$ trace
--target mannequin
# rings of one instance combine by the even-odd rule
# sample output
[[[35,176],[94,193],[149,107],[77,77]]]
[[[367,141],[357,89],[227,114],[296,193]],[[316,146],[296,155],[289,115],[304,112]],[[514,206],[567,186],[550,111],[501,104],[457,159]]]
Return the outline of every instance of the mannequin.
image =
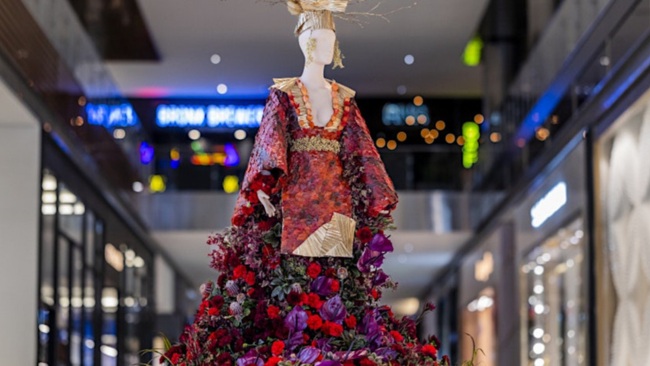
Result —
[[[327,29],[307,30],[300,34],[298,38],[300,47],[305,58],[305,65],[300,79],[307,89],[311,102],[314,118],[314,125],[321,127],[325,126],[332,116],[334,111],[331,95],[332,89],[331,84],[325,79],[324,74],[325,66],[332,64],[334,56],[334,52],[336,40],[336,34],[333,30]],[[257,194],[259,199],[269,217],[274,217],[276,213],[276,209],[270,200],[269,195],[258,189]],[[314,39],[316,45],[310,56],[309,44],[310,39]]]

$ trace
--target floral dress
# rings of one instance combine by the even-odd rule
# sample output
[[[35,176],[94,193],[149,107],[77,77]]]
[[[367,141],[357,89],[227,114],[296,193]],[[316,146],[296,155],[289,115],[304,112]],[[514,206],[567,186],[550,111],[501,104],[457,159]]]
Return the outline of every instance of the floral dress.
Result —
[[[345,179],[346,162],[363,165],[363,182],[368,188],[369,195],[367,213],[372,216],[394,209],[398,200],[392,182],[388,176],[365,123],[354,100],[354,91],[331,81],[334,113],[325,127],[314,126],[309,98],[305,89],[298,78],[276,79],[266,104],[265,111],[233,217],[233,225],[241,226],[260,203],[256,191],[261,190],[270,195],[277,195],[276,202],[281,205],[282,217],[282,253],[309,257],[352,257],[352,248],[356,223],[352,216],[352,195],[349,182]]]

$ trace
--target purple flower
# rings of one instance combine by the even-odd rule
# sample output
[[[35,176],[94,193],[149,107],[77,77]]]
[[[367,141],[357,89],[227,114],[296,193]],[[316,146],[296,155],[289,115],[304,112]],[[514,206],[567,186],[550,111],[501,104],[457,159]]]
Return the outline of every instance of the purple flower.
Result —
[[[391,241],[387,238],[384,234],[378,233],[373,238],[369,244],[369,248],[374,251],[383,252],[393,252],[394,248]]]
[[[333,279],[324,276],[320,276],[313,281],[311,285],[311,291],[319,295],[324,296],[328,296],[332,293],[331,286]]]
[[[285,326],[292,332],[298,332],[303,330],[307,328],[308,314],[299,306],[297,306],[292,309],[292,311],[288,313],[285,319]]]
[[[306,364],[311,364],[315,362],[318,358],[321,352],[320,350],[314,347],[307,347],[300,352],[298,356],[301,363]]]
[[[264,366],[264,361],[256,354],[249,352],[243,357],[238,359],[236,365],[239,366],[247,366],[249,365]]]
[[[337,361],[324,361],[316,364],[316,366],[342,366],[341,362]]]
[[[383,347],[376,350],[375,353],[377,356],[388,359],[393,359],[397,357],[397,352],[394,350],[390,348],[386,347]]]
[[[338,324],[342,324],[346,317],[347,313],[346,309],[342,301],[341,297],[338,295],[324,303],[320,310],[320,314],[323,319],[327,321],[333,322]]]
[[[286,344],[288,349],[292,351],[302,345],[304,341],[303,334],[302,330],[297,332],[293,333],[289,338]]]
[[[381,342],[381,338],[382,334],[380,326],[378,323],[376,318],[377,314],[376,310],[374,310],[366,313],[366,314],[361,322],[357,327],[358,332],[365,335],[365,338],[369,345],[374,346],[378,346]]]
[[[389,277],[386,273],[380,270],[379,270],[373,279],[373,286],[381,286],[383,285],[388,281]]]
[[[384,258],[384,254],[380,252],[374,251],[368,248],[367,247],[364,251],[357,264],[357,268],[363,273],[369,273],[372,266],[376,267],[380,267],[383,263]]]
[[[322,352],[326,353],[332,351],[332,347],[330,344],[330,339],[328,338],[322,338],[316,341],[317,345],[317,346]]]

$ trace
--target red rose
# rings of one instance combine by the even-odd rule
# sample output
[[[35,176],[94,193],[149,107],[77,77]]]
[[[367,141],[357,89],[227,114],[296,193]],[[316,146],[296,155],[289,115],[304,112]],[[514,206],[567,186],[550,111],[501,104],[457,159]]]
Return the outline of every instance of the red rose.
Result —
[[[345,361],[343,365],[346,366],[355,366],[355,364],[353,360],[348,360],[346,361]]]
[[[328,268],[325,273],[325,276],[329,278],[336,278],[337,276],[336,270],[333,268]]]
[[[278,357],[274,356],[273,356],[268,359],[268,361],[263,365],[266,366],[278,366],[276,365],[283,360]]]
[[[313,330],[317,330],[321,328],[323,324],[323,322],[320,316],[318,315],[313,315],[308,318],[307,323],[308,327]]]
[[[271,319],[275,319],[279,317],[280,309],[277,307],[272,305],[267,308],[267,314]]]
[[[311,263],[308,267],[306,273],[307,275],[313,279],[316,279],[320,274],[322,270],[321,266],[317,263]]]
[[[338,337],[342,335],[343,331],[343,327],[341,325],[331,322],[328,321],[324,323],[322,327],[322,331],[326,334],[334,337]]]
[[[367,243],[371,241],[373,237],[373,235],[371,229],[367,227],[363,227],[357,231],[356,236],[362,243]]]
[[[211,308],[208,310],[208,314],[211,316],[218,316],[220,311],[218,308]]]
[[[435,358],[436,354],[437,354],[437,350],[434,346],[430,345],[426,345],[422,347],[422,351],[425,355],[430,357]]]
[[[377,300],[379,299],[379,294],[377,290],[376,289],[372,289],[372,290],[371,294],[374,299]]]
[[[239,227],[243,226],[246,221],[246,217],[242,215],[234,215],[232,219],[232,224]]]
[[[340,282],[337,280],[333,280],[331,284],[331,290],[334,292],[338,292],[340,289]]]
[[[245,266],[244,265],[240,265],[235,268],[233,273],[234,275],[234,279],[237,279],[246,277],[247,273],[247,270]]]
[[[392,337],[393,337],[395,341],[399,343],[403,342],[404,338],[403,337],[399,332],[395,331],[391,331],[390,333]]]
[[[262,231],[267,231],[271,229],[272,227],[272,223],[269,221],[260,221],[258,224],[258,228]]]
[[[275,341],[272,346],[272,353],[277,356],[283,353],[285,347],[285,343],[281,341]]]
[[[376,366],[377,364],[371,360],[366,358],[362,360],[359,363],[360,366]]]
[[[286,297],[287,301],[291,306],[302,305],[303,301],[303,298],[302,293],[300,293],[296,291],[291,291]]]
[[[317,309],[320,301],[320,299],[319,295],[314,293],[310,293],[309,295],[308,293],[307,299],[305,302],[307,305],[313,308]]]
[[[249,205],[244,205],[242,208],[242,212],[246,215],[250,215],[254,213],[255,209],[252,205],[248,204]]]
[[[176,354],[173,355],[171,359],[171,362],[173,365],[177,365],[180,360],[180,355],[176,353]]]
[[[252,272],[248,272],[245,279],[248,284],[248,285],[252,286],[255,284],[256,280],[255,274]]]
[[[350,328],[355,328],[357,325],[357,320],[355,316],[354,315],[350,315],[345,321],[346,325]]]

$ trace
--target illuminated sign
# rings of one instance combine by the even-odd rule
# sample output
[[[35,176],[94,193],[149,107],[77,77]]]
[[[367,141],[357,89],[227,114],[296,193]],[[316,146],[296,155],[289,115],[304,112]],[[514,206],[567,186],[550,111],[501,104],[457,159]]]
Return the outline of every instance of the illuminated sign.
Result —
[[[124,268],[124,257],[121,251],[119,251],[116,247],[109,243],[105,247],[105,252],[104,254],[106,262],[118,272],[122,272]]]
[[[487,282],[494,270],[494,261],[493,256],[490,252],[486,252],[481,260],[477,261],[475,265],[475,277],[477,281],[482,282]]]
[[[567,188],[566,183],[560,182],[554,187],[542,198],[533,206],[530,212],[531,218],[531,225],[535,228],[539,227],[564,206],[567,202]]]
[[[113,127],[127,127],[136,125],[138,122],[138,118],[130,104],[107,105],[103,104],[102,105],[88,104],[86,106],[86,111],[89,123],[93,125],[100,125],[108,128]]]
[[[172,127],[191,127],[198,128],[202,127],[211,128],[252,128],[259,127],[261,122],[264,108],[264,105],[249,105],[245,106],[233,105],[210,105],[206,106],[188,105],[159,105],[156,112],[156,125],[163,128]]]
[[[415,104],[402,104],[388,103],[383,107],[382,116],[383,125],[389,126],[418,125],[428,125],[430,120],[428,107],[425,105],[416,106]]]
[[[464,141],[463,150],[463,166],[468,169],[472,167],[478,160],[479,141],[480,135],[480,129],[477,123],[473,122],[465,122],[462,127],[462,132]]]
[[[481,58],[483,46],[483,41],[479,36],[475,36],[470,40],[465,49],[463,55],[463,61],[467,66],[474,67],[479,65],[481,61]]]
[[[154,147],[143,141],[140,145],[139,149],[141,162],[143,165],[147,165],[153,161],[155,150],[154,152]]]

